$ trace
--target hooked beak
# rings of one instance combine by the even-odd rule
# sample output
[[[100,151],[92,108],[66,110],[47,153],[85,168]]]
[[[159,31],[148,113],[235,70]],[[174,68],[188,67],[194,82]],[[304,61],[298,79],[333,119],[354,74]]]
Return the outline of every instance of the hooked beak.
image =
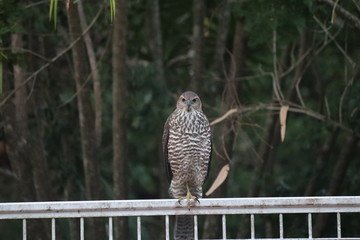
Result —
[[[191,109],[192,103],[192,101],[191,100],[187,100],[186,102],[187,108],[188,113]]]

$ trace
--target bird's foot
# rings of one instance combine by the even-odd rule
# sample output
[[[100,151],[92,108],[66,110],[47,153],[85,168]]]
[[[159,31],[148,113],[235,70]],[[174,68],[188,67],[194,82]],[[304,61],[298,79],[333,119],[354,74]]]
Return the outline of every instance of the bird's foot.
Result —
[[[197,196],[193,196],[190,192],[189,190],[186,195],[186,196],[178,198],[178,202],[181,206],[181,201],[186,199],[187,201],[187,206],[189,210],[191,206],[191,200],[196,201],[199,203],[200,203],[200,202]]]

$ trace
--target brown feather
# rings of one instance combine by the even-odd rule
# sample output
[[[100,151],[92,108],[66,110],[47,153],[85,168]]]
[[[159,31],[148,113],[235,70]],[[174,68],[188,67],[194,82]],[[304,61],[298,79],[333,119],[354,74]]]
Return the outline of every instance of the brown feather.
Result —
[[[162,139],[163,155],[164,159],[165,167],[167,171],[167,174],[169,182],[171,182],[173,176],[168,158],[168,148],[169,130],[169,120],[171,116],[172,115],[170,115],[165,123],[164,128]]]

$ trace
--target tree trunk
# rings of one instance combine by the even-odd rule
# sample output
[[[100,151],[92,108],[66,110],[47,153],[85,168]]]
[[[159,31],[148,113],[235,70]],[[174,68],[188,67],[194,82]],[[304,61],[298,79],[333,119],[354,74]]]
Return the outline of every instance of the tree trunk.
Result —
[[[201,94],[200,89],[202,82],[202,78],[204,65],[203,58],[203,44],[204,40],[203,35],[204,27],[205,6],[204,0],[193,0],[193,24],[192,47],[192,57],[191,70],[190,74],[191,80],[190,86],[192,90]]]
[[[63,196],[65,201],[74,201],[83,199],[85,194],[78,185],[79,180],[77,173],[76,165],[78,165],[76,159],[77,151],[75,146],[78,144],[74,133],[71,129],[67,128],[62,132],[61,139],[62,152],[63,164],[68,165],[68,170],[64,174],[66,179],[64,192]],[[80,225],[79,219],[67,219],[69,227],[69,235],[71,240],[76,240],[80,239],[80,235],[79,231]],[[71,119],[76,119],[76,102],[70,102],[64,111],[64,113],[62,121],[66,122],[67,125],[73,124]],[[72,127],[78,128],[80,126],[76,125]]]
[[[332,177],[329,184],[327,191],[327,196],[335,196],[341,194],[341,187],[343,182],[351,160],[354,159],[354,154],[353,154],[356,149],[359,139],[355,134],[348,135],[345,143],[340,154],[337,162],[333,170]],[[326,227],[329,218],[329,214],[322,214],[317,217],[316,224],[314,227],[314,237],[318,237],[322,235],[327,228]]]
[[[166,92],[166,85],[164,73],[163,56],[162,47],[163,49],[161,25],[159,0],[147,0],[150,7],[151,36],[152,34],[150,45],[151,43],[151,47],[153,58],[155,65],[156,73],[158,81],[160,81],[161,85],[163,91]],[[161,141],[158,142],[159,164],[159,175],[160,194],[160,198],[168,198],[168,181],[166,172],[165,167]],[[161,134],[156,138],[161,140]]]
[[[36,193],[38,201],[48,201],[57,199],[50,185],[51,181],[50,172],[48,164],[47,153],[45,145],[45,132],[46,120],[43,111],[46,105],[46,89],[48,89],[44,77],[40,76],[33,80],[36,81],[36,86],[32,89],[28,98],[28,110],[30,114],[36,118],[36,122],[29,124],[28,129],[31,135],[28,138],[28,142],[30,146],[29,156],[31,160],[33,168],[33,175]],[[31,34],[28,39],[29,48],[34,52],[38,52],[44,55],[43,49],[44,45],[42,41],[35,34]],[[43,62],[38,60],[34,55],[30,55],[28,60],[29,62],[29,68],[32,72],[38,69],[38,65],[42,66]],[[30,137],[35,135],[37,137]]]
[[[114,199],[127,199],[127,181],[126,170],[127,166],[126,155],[127,146],[126,133],[127,95],[126,51],[127,43],[127,29],[128,25],[127,16],[127,0],[116,0],[116,10],[113,29],[112,55],[113,87],[113,117],[112,121],[113,131],[113,177]],[[128,239],[127,218],[117,218],[115,224],[115,239]]]
[[[94,49],[92,40],[89,32],[84,33],[84,41],[86,48],[88,59],[89,64],[93,81],[93,89],[95,102],[94,106],[95,114],[95,135],[96,151],[101,146],[102,138],[102,91],[100,79],[100,75],[97,67],[97,63]],[[83,7],[83,0],[78,0],[78,8],[79,18],[81,26],[81,30],[83,33],[88,26],[87,24]]]
[[[69,166],[74,166],[75,164],[75,154],[76,154],[71,147],[73,142],[73,138],[69,134],[65,132],[62,136],[61,139],[62,145],[62,149],[64,156],[64,164],[66,164]],[[77,181],[72,174],[68,174],[66,177],[66,183],[64,191],[64,199],[65,201],[69,201],[80,200],[75,198],[73,196],[76,191],[80,191],[80,190],[76,188],[76,181]],[[79,226],[80,228],[79,219],[67,219],[69,227],[69,235],[71,240],[75,240],[80,239]],[[68,171],[71,172],[76,172],[72,169],[74,171]]]
[[[264,140],[259,149],[259,154],[261,161],[255,170],[254,176],[251,185],[248,196],[251,197],[255,197],[259,195],[262,186],[265,178],[272,178],[272,170],[274,166],[275,153],[280,142],[280,127],[278,115],[274,115],[272,112],[268,116],[266,127]],[[304,72],[305,67],[304,58],[296,68],[292,84],[289,90],[288,97],[289,100],[292,101],[298,97],[296,89]],[[302,58],[309,47],[307,39],[308,37],[307,30],[305,30],[301,36],[301,39],[299,44],[298,61]],[[290,48],[286,48],[286,54],[284,54],[281,60],[280,67],[284,66],[289,53],[288,50]],[[279,77],[282,72],[282,68],[280,68]],[[270,183],[266,180],[267,184]],[[278,80],[281,82],[281,79]]]
[[[260,158],[259,164],[257,164],[250,187],[248,194],[248,197],[254,197],[259,196],[260,192],[264,190],[269,196],[273,190],[273,170],[275,163],[275,159],[277,149],[280,142],[280,124],[278,115],[274,115],[273,113],[269,113],[267,118],[264,139],[258,150]],[[298,60],[303,59],[296,68],[292,84],[289,90],[288,99],[292,101],[298,97],[296,89],[300,81],[305,69],[305,65],[303,57],[309,46],[307,41],[308,37],[307,30],[302,33],[299,45]],[[287,47],[280,61],[280,66],[278,75],[279,77],[279,85],[281,85],[281,78],[280,78],[288,56],[290,47]],[[249,219],[247,216],[243,218],[245,228],[241,229],[238,235],[241,239],[249,235]],[[274,102],[279,101],[277,100],[274,93]],[[262,189],[265,185],[267,188]],[[279,67],[276,62],[276,67]]]
[[[13,103],[9,101],[4,107],[3,115],[5,126],[4,128],[7,142],[7,150],[12,167],[17,177],[18,183],[18,191],[21,194],[22,200],[28,202],[37,200],[37,194],[38,192],[35,186],[39,186],[34,184],[32,160],[32,156],[28,156],[32,148],[28,141],[29,133],[27,123],[28,119],[27,90],[23,83],[25,79],[25,71],[18,61],[13,65],[14,83],[14,89],[18,89],[15,93]],[[33,239],[38,240],[47,239],[46,230],[46,225],[44,225],[44,221],[32,220],[28,222],[28,235]],[[18,33],[13,33],[11,36],[11,45],[12,51],[15,55],[23,46],[22,35]]]
[[[100,175],[96,159],[96,155],[95,148],[96,150],[94,117],[95,115],[91,105],[92,101],[90,87],[86,82],[88,73],[86,64],[88,61],[83,39],[81,39],[72,47],[72,56],[74,68],[74,76],[76,85],[79,120],[81,139],[82,154],[85,179],[86,197],[89,200],[101,199],[101,182]],[[72,42],[73,41],[81,36],[81,28],[76,5],[73,3],[69,3],[68,19],[71,37]],[[91,227],[88,229],[90,230],[89,239],[101,239],[105,238],[105,226],[99,220],[101,219],[92,219],[90,222]]]
[[[324,163],[328,160],[330,153],[333,148],[339,133],[339,128],[335,128],[329,135],[325,140],[321,149],[320,154],[319,152],[317,159],[316,157],[315,167],[308,183],[306,189],[304,193],[304,196],[313,196],[316,192],[316,184],[319,180],[319,178],[323,172],[326,166]]]
[[[162,40],[161,21],[160,16],[160,11],[159,0],[148,0],[150,7],[151,13],[151,28],[152,38],[151,38],[153,58],[155,65],[158,80],[165,84],[164,72],[163,59],[163,53],[162,49],[163,45]]]
[[[240,106],[240,102],[238,98],[238,88],[235,79],[241,75],[244,67],[245,60],[244,49],[246,40],[245,36],[244,25],[243,21],[237,21],[235,27],[235,32],[233,44],[233,61],[230,67],[228,77],[226,80],[224,91],[224,98],[223,109],[228,109],[235,108]],[[221,168],[226,164],[231,164],[231,161],[233,153],[233,147],[236,137],[237,128],[238,128],[237,124],[238,119],[234,116],[225,120],[222,127],[220,141],[221,147],[219,151],[219,155],[215,161],[220,163],[215,168],[215,172],[218,173]],[[207,216],[204,225],[204,231],[203,238],[206,239],[219,237],[221,227],[219,216]],[[217,198],[226,196],[226,182],[221,187],[214,192],[213,197]]]
[[[304,194],[304,196],[314,196],[316,192],[316,184],[323,173],[325,169],[326,165],[327,164],[325,164],[328,159],[332,149],[333,149],[334,145],[339,134],[339,128],[335,128],[326,138],[316,159],[314,169],[313,167],[312,173],[306,187]],[[302,216],[296,216],[290,227],[290,232],[293,232],[300,228],[299,227],[301,220]]]
[[[215,51],[213,63],[213,68],[215,71],[215,75],[218,77],[222,75],[227,70],[223,68],[225,67],[225,65],[223,60],[226,47],[226,42],[228,33],[230,18],[230,4],[228,0],[224,0],[221,13],[219,17],[219,22],[217,30],[217,34]]]

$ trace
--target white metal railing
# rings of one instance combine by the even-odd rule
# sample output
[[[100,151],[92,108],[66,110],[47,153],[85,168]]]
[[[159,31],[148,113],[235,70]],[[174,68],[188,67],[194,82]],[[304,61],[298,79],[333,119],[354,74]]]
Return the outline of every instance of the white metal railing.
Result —
[[[194,215],[194,225],[195,239],[198,239],[198,226],[197,215],[222,215],[222,239],[227,239],[226,229],[226,215],[237,214],[246,214],[250,215],[250,227],[251,239],[255,239],[255,220],[254,216],[258,214],[279,214],[279,239],[284,239],[284,224],[283,215],[305,213],[308,217],[308,239],[313,239],[312,220],[312,214],[319,213],[335,213],[337,217],[337,237],[333,239],[342,239],[341,224],[341,213],[360,213],[360,196],[343,197],[290,197],[268,198],[226,198],[216,199],[212,198],[202,199],[188,210],[186,204],[180,205],[176,199],[148,200],[126,200],[104,201],[78,201],[56,202],[31,202],[9,203],[0,203],[0,219],[22,219],[23,225],[23,240],[27,240],[26,223],[26,219],[37,219],[44,218],[51,219],[52,240],[56,240],[55,231],[57,218],[80,218],[80,239],[85,239],[84,226],[84,218],[95,217],[108,217],[109,221],[108,226],[109,236],[109,240],[113,240],[113,217],[128,216],[137,216],[137,239],[141,240],[141,216],[165,216],[165,236],[166,240],[170,240],[169,216],[174,215]]]

